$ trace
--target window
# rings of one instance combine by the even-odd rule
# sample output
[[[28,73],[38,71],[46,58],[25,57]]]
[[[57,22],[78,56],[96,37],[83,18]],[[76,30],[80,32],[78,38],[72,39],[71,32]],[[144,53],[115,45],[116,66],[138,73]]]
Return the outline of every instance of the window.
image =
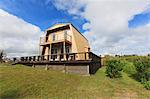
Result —
[[[67,32],[69,31],[65,30],[64,33],[64,39],[67,39]]]
[[[53,40],[54,42],[55,40],[55,34],[54,32],[52,36]]]
[[[52,48],[51,53],[52,57],[51,55],[51,59],[53,59],[53,60],[57,59],[57,48]]]
[[[66,46],[66,52],[67,54],[70,53],[70,47],[68,46]]]

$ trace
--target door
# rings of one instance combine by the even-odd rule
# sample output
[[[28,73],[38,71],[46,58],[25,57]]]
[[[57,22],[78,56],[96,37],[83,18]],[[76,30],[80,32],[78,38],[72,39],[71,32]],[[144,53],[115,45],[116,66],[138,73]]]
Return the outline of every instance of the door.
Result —
[[[58,49],[56,48],[52,48],[51,53],[52,56],[50,57],[54,60],[57,59]]]
[[[69,54],[70,52],[70,47],[68,46],[66,46],[66,54]]]
[[[70,47],[68,46],[66,46],[66,59],[68,60],[69,59]]]

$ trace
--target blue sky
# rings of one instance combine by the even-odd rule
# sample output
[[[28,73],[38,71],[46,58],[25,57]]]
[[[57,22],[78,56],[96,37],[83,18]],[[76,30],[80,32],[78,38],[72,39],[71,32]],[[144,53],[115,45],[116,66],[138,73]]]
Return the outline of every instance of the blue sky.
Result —
[[[129,27],[133,28],[136,27],[150,23],[150,12],[146,13],[143,13],[135,15],[132,20],[129,21]]]
[[[0,0],[0,49],[4,48],[10,56],[19,55],[26,55],[37,54],[38,52],[39,39],[43,31],[49,27],[57,23],[64,23],[71,22],[88,40],[91,48],[93,52],[97,54],[112,53],[118,54],[121,53],[125,54],[127,52],[131,54],[148,53],[150,52],[150,0],[131,0],[133,1],[125,0],[114,0],[114,2],[102,0]]]
[[[17,16],[30,23],[38,26],[42,29],[40,30],[44,30],[50,26],[56,23],[63,22],[70,22],[74,24],[81,32],[84,32],[83,28],[82,30],[82,25],[87,22],[87,20],[83,18],[80,17],[74,18],[75,17],[69,14],[65,11],[61,10],[57,10],[53,3],[53,0],[52,0],[49,2],[46,1],[48,0],[0,0],[0,8],[16,16]],[[129,27],[133,28],[139,26],[146,24],[150,22],[150,13],[142,13],[134,16],[132,20],[129,20]]]
[[[77,18],[73,17],[66,12],[65,11],[57,10],[53,4],[52,2],[48,2],[47,4],[46,0],[0,0],[0,8],[10,13],[23,19],[28,22],[38,26],[42,29],[40,30],[44,30],[52,25],[56,23],[63,22],[70,22],[74,24],[81,32],[85,32],[83,31],[81,26],[86,22],[88,22],[85,19],[81,18]]]

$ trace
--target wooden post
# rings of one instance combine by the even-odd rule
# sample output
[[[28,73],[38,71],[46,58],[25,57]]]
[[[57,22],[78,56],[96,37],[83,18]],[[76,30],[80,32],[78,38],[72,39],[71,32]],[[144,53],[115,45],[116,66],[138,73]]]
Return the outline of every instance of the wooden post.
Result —
[[[35,65],[33,63],[32,68],[35,68]]]
[[[66,51],[65,42],[63,42],[63,48],[64,60],[66,60]]]
[[[76,55],[77,54],[73,53],[73,60],[76,60]]]
[[[85,60],[87,60],[86,55],[88,53],[85,53]]]
[[[48,70],[48,64],[46,64],[45,70]]]
[[[50,54],[49,58],[51,61],[51,51],[52,45],[50,43],[49,50],[49,56]]]

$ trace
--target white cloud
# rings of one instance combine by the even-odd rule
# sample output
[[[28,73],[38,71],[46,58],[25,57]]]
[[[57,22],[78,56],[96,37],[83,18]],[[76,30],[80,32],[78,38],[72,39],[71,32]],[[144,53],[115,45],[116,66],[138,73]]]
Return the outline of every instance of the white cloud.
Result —
[[[79,15],[90,21],[91,22],[83,24],[83,29],[87,29],[90,31],[86,31],[84,34],[88,39],[90,43],[92,50],[98,54],[111,52],[112,53],[128,52],[129,53],[139,53],[137,54],[147,53],[150,49],[150,43],[149,45],[150,37],[150,28],[148,25],[135,28],[129,28],[128,25],[128,21],[132,19],[134,15],[138,14],[143,13],[150,3],[150,0],[83,0],[76,0],[76,3],[74,3],[74,0],[69,2],[61,3],[59,3],[65,1],[63,0],[55,0],[57,1],[55,5],[57,5],[56,8],[66,11],[70,14],[73,15],[70,12],[71,9],[77,9],[76,10],[81,13],[75,13],[73,14]],[[72,3],[79,5],[85,5],[85,7],[84,11],[80,11],[81,6],[73,6],[73,7],[69,4]]]
[[[81,10],[85,5],[85,4],[84,0],[52,0],[53,4],[55,5],[58,10],[64,10],[68,12],[69,14],[73,15],[82,16],[82,11]],[[47,0],[46,3],[51,1],[49,0]]]
[[[41,32],[40,28],[36,26],[29,23],[28,23],[22,19],[15,16],[1,9],[0,10],[0,49],[2,49],[6,51],[9,57],[10,56],[15,56],[30,55],[37,54],[38,50],[39,36],[40,38]]]

